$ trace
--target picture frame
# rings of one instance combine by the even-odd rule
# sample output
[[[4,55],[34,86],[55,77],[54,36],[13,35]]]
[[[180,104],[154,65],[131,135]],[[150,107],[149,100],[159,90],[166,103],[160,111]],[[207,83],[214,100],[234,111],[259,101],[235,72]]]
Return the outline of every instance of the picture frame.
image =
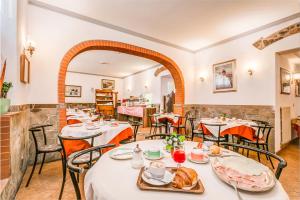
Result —
[[[106,89],[113,90],[115,89],[115,80],[103,79],[102,78],[101,83],[102,89]]]
[[[20,59],[20,80],[21,82],[26,84],[30,83],[30,62],[26,55],[25,54],[21,54]]]
[[[65,97],[81,97],[82,88],[81,86],[73,85],[65,85]]]
[[[287,69],[280,67],[280,82],[281,94],[290,95],[291,91],[291,74]]]
[[[236,59],[232,59],[227,61],[214,64],[213,65],[213,93],[229,92],[233,92],[237,91],[237,85],[236,66]]]
[[[300,80],[295,80],[295,97],[300,97]]]

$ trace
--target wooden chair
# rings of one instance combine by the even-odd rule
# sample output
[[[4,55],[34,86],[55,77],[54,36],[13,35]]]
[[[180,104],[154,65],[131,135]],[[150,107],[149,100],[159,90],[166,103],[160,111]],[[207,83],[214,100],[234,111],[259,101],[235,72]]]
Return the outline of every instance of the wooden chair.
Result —
[[[81,157],[90,157],[94,153],[99,153],[99,158],[102,154],[102,150],[106,148],[110,148],[116,146],[112,144],[107,144],[105,145],[101,145],[89,148],[89,149],[82,150],[75,153],[69,156],[67,163],[67,167],[69,170],[69,172],[73,185],[76,195],[76,199],[79,200],[81,200],[81,194],[77,179],[76,178],[75,173],[79,174],[78,175],[84,172],[84,168],[78,166],[76,160],[80,158]],[[90,159],[89,162],[92,163],[92,159]]]
[[[45,159],[47,153],[59,152],[63,149],[62,148],[59,144],[47,144],[47,136],[45,128],[47,127],[51,127],[53,125],[49,124],[44,124],[46,125],[41,125],[35,126],[29,129],[29,130],[31,133],[34,141],[35,151],[35,158],[31,173],[25,187],[28,187],[36,167],[38,156],[39,154],[43,154],[43,157],[41,165],[39,170],[39,174],[41,174]],[[43,143],[41,144],[40,145],[37,139],[37,135],[35,135],[39,133],[42,133],[43,139]],[[63,163],[63,159],[62,157],[62,161]]]
[[[228,149],[230,148],[228,147],[232,147],[232,150],[236,151],[234,152],[239,152],[239,149],[245,150],[249,151],[248,150],[256,152],[260,154],[263,154],[270,158],[277,159],[275,160],[279,161],[279,162],[276,168],[275,175],[276,178],[279,179],[281,174],[283,170],[287,165],[287,162],[281,157],[271,152],[261,149],[253,147],[242,145],[239,144],[222,142],[222,143],[219,144],[223,146]]]

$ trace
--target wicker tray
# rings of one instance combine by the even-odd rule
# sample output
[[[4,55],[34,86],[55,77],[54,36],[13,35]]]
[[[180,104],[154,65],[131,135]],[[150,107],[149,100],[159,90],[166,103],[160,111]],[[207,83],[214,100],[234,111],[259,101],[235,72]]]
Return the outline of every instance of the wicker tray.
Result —
[[[198,181],[196,185],[193,189],[189,190],[180,189],[172,187],[172,183],[162,186],[154,186],[147,183],[142,179],[142,174],[144,170],[144,166],[143,168],[141,168],[137,181],[137,186],[142,190],[162,191],[178,192],[187,193],[202,194],[205,190],[203,185],[200,179]],[[170,167],[166,169],[174,173],[176,172],[176,168],[170,168]]]

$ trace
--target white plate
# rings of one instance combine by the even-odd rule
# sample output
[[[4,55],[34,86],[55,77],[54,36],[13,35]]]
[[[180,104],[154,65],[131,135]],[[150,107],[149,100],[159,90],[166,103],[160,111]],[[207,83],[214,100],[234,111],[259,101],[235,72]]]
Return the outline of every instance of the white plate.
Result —
[[[148,157],[147,152],[146,150],[145,152],[143,152],[145,158],[149,160],[159,160],[163,158],[164,156],[163,152],[161,150],[160,153],[160,157],[158,158],[152,158]]]
[[[191,162],[198,164],[203,164],[208,163],[210,159],[209,160],[209,156],[205,157],[207,158],[202,160],[203,161],[198,161],[194,160],[191,158],[191,154],[188,154],[188,160]]]
[[[230,168],[239,172],[239,174],[243,174],[246,176],[252,176],[254,177],[262,174],[264,177],[265,175],[264,184],[257,184],[257,187],[245,186],[247,185],[239,184],[238,180],[237,182],[237,188],[243,190],[253,192],[261,192],[269,190],[274,187],[275,183],[275,177],[272,171],[268,168],[255,160],[241,156],[239,157],[233,157],[215,158],[211,163],[213,170],[218,176],[221,180],[230,185],[232,185],[228,182],[231,180],[225,178],[226,173],[221,173],[216,170],[216,167],[220,165],[225,167]]]
[[[133,149],[129,148],[116,148],[118,149],[114,149],[109,152],[109,156],[113,159],[120,160],[125,160],[132,159],[133,155]]]
[[[172,182],[175,176],[175,174],[172,174],[170,171],[166,170],[165,174],[162,180],[165,182],[163,182],[158,180],[146,178],[147,177],[143,174],[145,173],[149,173],[150,174],[149,172],[143,172],[142,177],[142,178],[146,183],[156,186],[161,186],[166,185]]]
[[[100,126],[86,126],[84,127],[88,130],[93,130],[100,129]]]

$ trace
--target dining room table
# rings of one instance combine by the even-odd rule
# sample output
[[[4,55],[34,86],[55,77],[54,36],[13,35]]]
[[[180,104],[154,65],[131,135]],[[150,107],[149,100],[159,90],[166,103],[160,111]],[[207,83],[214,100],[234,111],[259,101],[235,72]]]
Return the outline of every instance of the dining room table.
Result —
[[[169,126],[168,128],[169,124],[170,123],[174,125],[179,122],[180,115],[179,114],[171,113],[158,113],[160,114],[155,114],[153,115],[155,120],[157,120],[159,122],[164,124],[166,128],[165,131],[166,134],[168,134]]]
[[[61,133],[62,136],[77,137],[83,137],[95,135],[99,133],[101,133],[101,135],[97,137],[94,138],[94,145],[114,144],[117,146],[119,145],[120,141],[127,139],[133,136],[133,131],[132,127],[128,122],[110,121],[104,121],[102,122],[99,121],[95,122],[83,123],[68,125],[62,128]],[[79,146],[81,145],[80,141],[79,141],[72,141],[67,144],[72,146],[72,142],[74,143],[73,144]],[[89,140],[85,140],[90,143],[91,142],[90,138]],[[75,149],[77,149],[73,147],[69,148]]]
[[[215,136],[216,137],[218,137],[219,127],[220,125],[220,136],[231,135],[237,136],[239,137],[243,137],[249,140],[254,140],[258,133],[257,134],[257,129],[258,128],[252,127],[257,125],[257,123],[253,121],[249,120],[238,119],[232,118],[233,119],[228,118],[224,119],[216,118],[202,118],[200,121],[199,126],[200,130],[202,127],[203,129],[204,134],[211,134]],[[201,128],[201,124],[203,125]]]
[[[137,181],[140,171],[131,167],[131,160],[115,160],[110,157],[110,151],[102,155],[92,168],[87,171],[84,181],[84,186],[85,196],[87,200],[152,200],[156,199],[169,200],[193,200],[197,199],[214,200],[233,200],[238,199],[235,192],[234,188],[221,180],[212,169],[211,163],[214,157],[211,157],[210,162],[205,164],[197,164],[187,160],[181,165],[195,170],[204,187],[205,191],[200,194],[185,193],[165,191],[161,191],[141,190],[137,185]],[[250,192],[240,191],[240,194],[244,200],[285,200],[290,199],[278,180],[275,180],[275,184],[273,188],[264,192]],[[167,167],[176,167],[176,164],[169,153],[164,150],[165,144],[163,140],[145,140],[123,145],[117,148],[133,148],[138,144],[143,151],[147,151],[148,149],[154,147],[159,148],[163,151],[164,157],[160,160],[165,163]],[[199,144],[191,141],[185,141],[184,145],[186,154]],[[150,161],[145,159],[144,160],[144,165],[149,166]]]

